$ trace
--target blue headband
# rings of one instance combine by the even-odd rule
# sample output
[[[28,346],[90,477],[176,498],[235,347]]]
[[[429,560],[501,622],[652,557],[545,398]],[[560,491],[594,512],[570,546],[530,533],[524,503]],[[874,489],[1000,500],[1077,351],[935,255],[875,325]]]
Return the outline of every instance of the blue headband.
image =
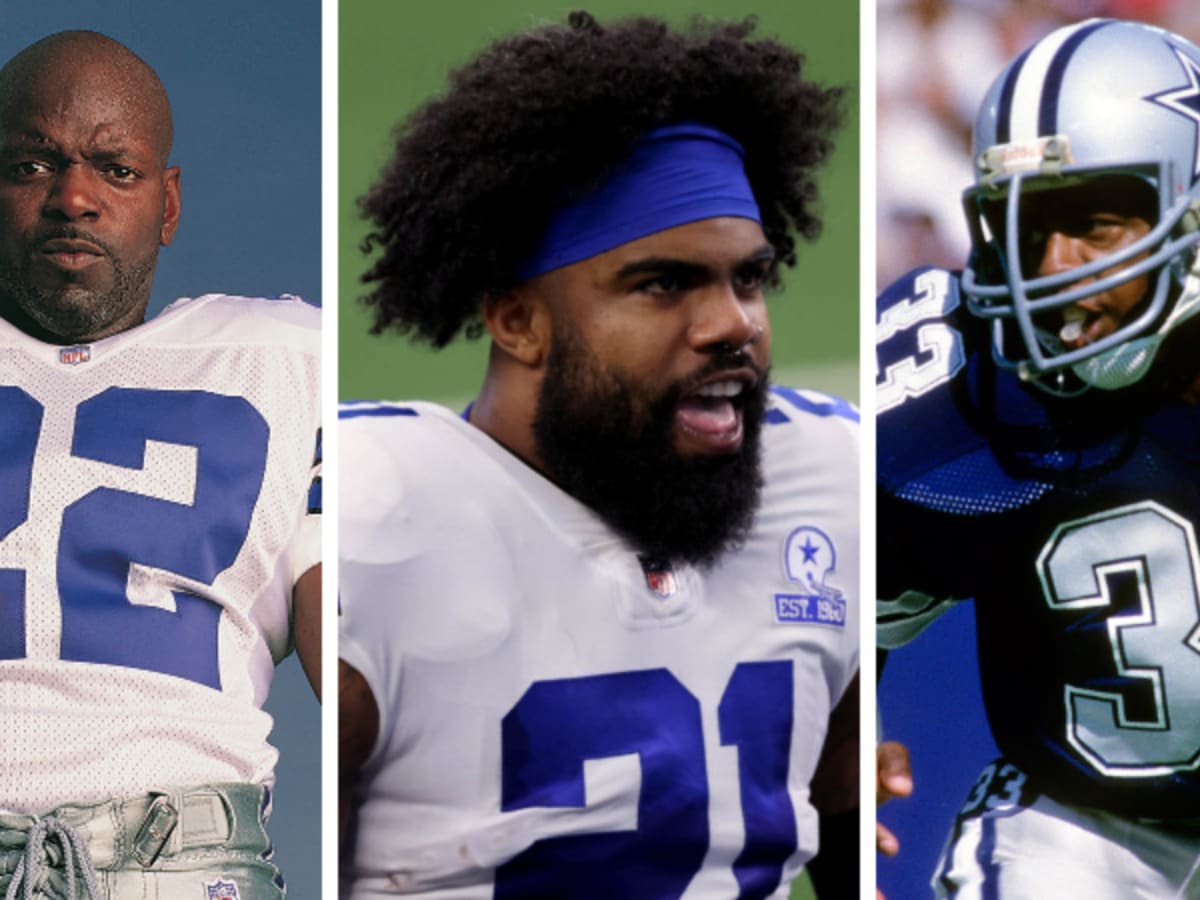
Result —
[[[517,271],[521,281],[599,254],[648,235],[699,220],[727,216],[762,221],[743,164],[744,149],[737,141],[716,129],[696,124],[684,124],[652,130],[634,149],[626,162],[600,187],[577,202],[553,213],[537,250]]]

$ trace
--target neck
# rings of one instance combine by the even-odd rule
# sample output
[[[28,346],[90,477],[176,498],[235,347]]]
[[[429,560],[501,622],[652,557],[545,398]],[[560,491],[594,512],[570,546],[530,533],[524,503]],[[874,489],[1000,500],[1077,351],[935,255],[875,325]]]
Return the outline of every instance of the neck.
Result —
[[[541,370],[534,371],[516,362],[492,345],[488,366],[482,386],[469,414],[469,422],[483,431],[527,464],[545,474],[546,470],[536,451],[533,423],[541,380]]]

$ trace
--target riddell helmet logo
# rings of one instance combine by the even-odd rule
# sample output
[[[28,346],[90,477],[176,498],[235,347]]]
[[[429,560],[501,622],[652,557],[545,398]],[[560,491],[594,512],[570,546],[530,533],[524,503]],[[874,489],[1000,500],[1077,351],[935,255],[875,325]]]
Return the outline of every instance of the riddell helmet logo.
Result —
[[[77,365],[90,361],[91,355],[91,350],[90,345],[79,345],[77,346],[60,348],[59,353],[59,363],[69,365]]]

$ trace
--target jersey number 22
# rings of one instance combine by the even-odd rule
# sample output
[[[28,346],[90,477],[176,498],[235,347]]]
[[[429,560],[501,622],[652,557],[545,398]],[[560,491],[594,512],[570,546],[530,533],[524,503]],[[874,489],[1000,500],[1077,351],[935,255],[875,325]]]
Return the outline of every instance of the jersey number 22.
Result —
[[[246,538],[265,469],[269,426],[245,398],[200,391],[174,391],[112,387],[84,401],[77,407],[70,451],[73,458],[141,470],[150,440],[195,448],[195,497],[191,505],[106,487],[95,487],[63,508],[57,548],[55,577],[61,609],[60,659],[123,666],[169,674],[219,689],[218,639],[219,605],[194,593],[173,590],[174,611],[133,604],[126,593],[132,565],[161,570],[207,586],[234,563]],[[27,521],[44,408],[37,400],[17,387],[0,388],[0,542]],[[26,571],[18,568],[0,568],[0,660],[26,657]]]

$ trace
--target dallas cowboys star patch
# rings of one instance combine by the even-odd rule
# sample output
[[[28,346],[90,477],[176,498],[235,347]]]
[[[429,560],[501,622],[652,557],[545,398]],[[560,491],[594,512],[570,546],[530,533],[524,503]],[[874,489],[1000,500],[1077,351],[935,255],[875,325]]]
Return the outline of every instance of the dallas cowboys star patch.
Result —
[[[843,593],[829,582],[836,571],[836,549],[833,542],[824,531],[813,526],[802,526],[792,531],[784,543],[784,569],[789,581],[800,586],[794,591],[774,594],[775,617],[777,622],[791,624],[814,624],[842,629],[846,624],[847,606]]]

